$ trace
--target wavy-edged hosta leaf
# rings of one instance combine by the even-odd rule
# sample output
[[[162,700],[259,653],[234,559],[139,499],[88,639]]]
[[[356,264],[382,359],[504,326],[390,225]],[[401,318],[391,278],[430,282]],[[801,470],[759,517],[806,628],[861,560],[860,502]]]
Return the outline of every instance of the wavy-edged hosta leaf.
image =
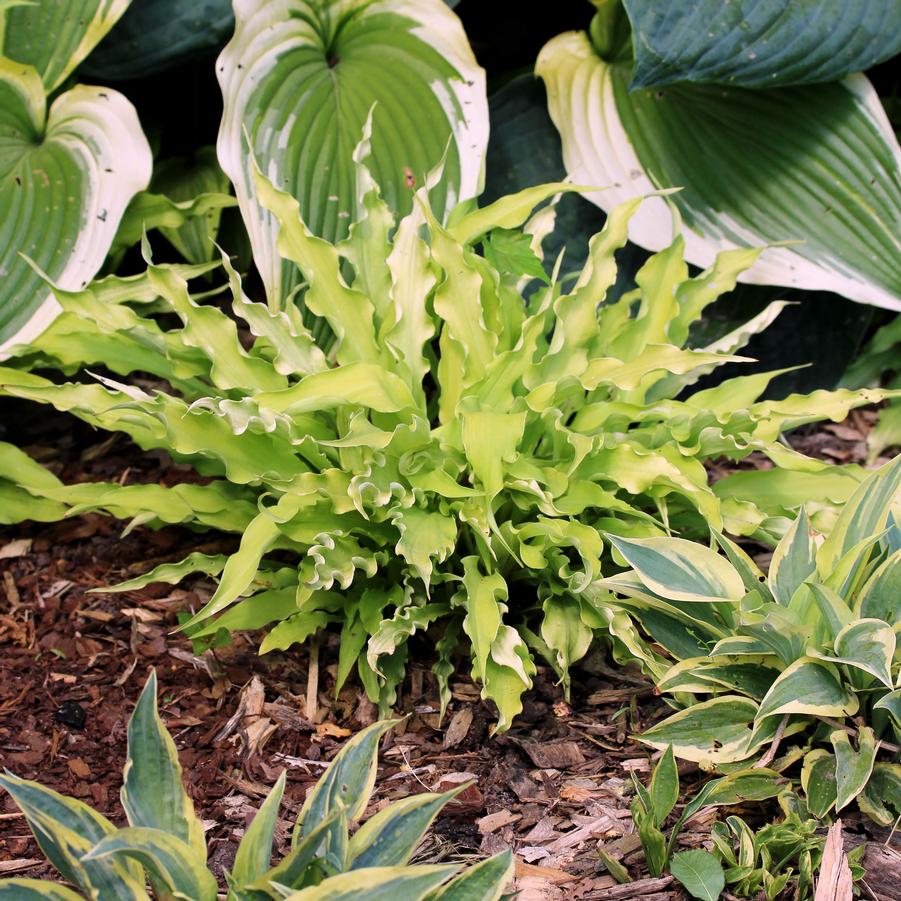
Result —
[[[649,0],[623,0],[632,25],[635,66],[632,87],[658,87],[676,82],[719,83],[754,88],[833,81],[846,75],[862,71],[901,52],[901,42],[896,25],[901,14],[901,5],[895,0],[859,0],[851,5],[840,0],[796,0],[790,3],[779,0],[734,0],[730,4],[715,0],[688,3],[678,2],[663,5]]]
[[[361,871],[352,871],[328,878],[318,885],[288,895],[284,901],[400,901],[423,901],[429,893],[455,872],[456,868],[452,866],[425,865],[416,866],[374,867]]]
[[[218,575],[223,569],[228,558],[224,555],[207,555],[200,552],[193,552],[181,561],[177,563],[164,563],[142,575],[107,588],[93,590],[105,593],[114,593],[137,590],[155,582],[174,584],[179,582],[188,575],[196,573],[202,573],[208,575]]]
[[[286,771],[283,770],[278,779],[244,833],[237,851],[231,873],[233,880],[240,886],[247,885],[261,878],[269,869],[276,824],[280,805],[286,781]]]
[[[868,475],[847,502],[832,529],[817,554],[817,566],[824,578],[830,575],[845,555],[862,542],[878,535],[884,529],[893,507],[901,497],[901,454],[878,470]]]
[[[650,197],[630,223],[630,240],[649,249],[662,249],[671,241],[673,217],[667,202],[677,207],[685,224],[686,258],[696,265],[709,266],[719,249],[802,240],[790,247],[770,247],[739,280],[833,291],[859,301],[901,310],[901,276],[897,224],[901,200],[901,151],[873,86],[860,74],[835,83],[781,88],[764,92],[723,85],[679,84],[660,90],[630,90],[631,62],[602,60],[585,33],[567,32],[550,41],[540,53],[535,70],[546,82],[550,112],[562,138],[567,171],[577,183],[612,186],[585,196],[607,211],[627,199],[664,187],[681,186],[684,190],[666,199]]]
[[[499,901],[513,876],[514,870],[514,859],[511,850],[506,850],[468,868],[435,893],[428,896],[428,901]]]
[[[408,797],[395,802],[366,821],[351,839],[348,848],[348,869],[355,870],[370,867],[402,866],[406,864],[418,844],[441,809],[460,791],[462,787],[438,794],[422,794]]]
[[[122,828],[106,837],[94,846],[82,861],[101,860],[108,857],[130,859],[136,861],[150,874],[155,885],[162,887],[174,897],[185,897],[201,901],[215,901],[217,893],[216,879],[206,868],[205,855],[199,856],[181,840],[159,829],[140,827]]]
[[[857,751],[852,747],[848,732],[841,730],[834,731],[829,738],[833,746],[836,765],[835,775],[837,791],[836,802],[836,812],[840,811],[859,795],[866,785],[872,772],[879,744],[872,729],[863,725],[858,731],[857,740],[858,744]]]
[[[234,25],[234,17],[231,0],[191,0],[190,4],[181,0],[135,0],[107,37],[81,68],[82,72],[104,80],[117,81],[145,77],[207,53],[222,45],[231,33]]]
[[[0,55],[34,67],[42,77],[48,93],[59,86],[115,24],[127,9],[132,0],[24,0],[0,5]]]
[[[218,144],[219,160],[235,187],[270,303],[279,306],[297,284],[297,270],[278,259],[275,242],[278,225],[259,205],[251,171],[249,153],[266,162],[266,175],[299,199],[304,219],[314,233],[334,239],[345,236],[355,204],[353,152],[374,103],[371,171],[391,209],[404,214],[411,208],[410,178],[420,181],[447,153],[441,187],[431,193],[438,214],[480,191],[487,136],[487,106],[483,72],[476,64],[460,22],[441,0],[350,0],[316,3],[309,0],[236,0],[236,32],[220,57],[217,69],[225,106]]]
[[[704,764],[716,765],[745,759],[749,754],[750,725],[754,722],[759,706],[749,699],[738,696],[723,696],[682,710],[644,732],[639,739],[643,743],[662,750],[672,743],[674,753],[680,758]]]
[[[859,704],[857,696],[846,688],[841,681],[836,667],[810,658],[801,658],[787,667],[777,679],[761,703],[757,716],[758,720],[778,714],[793,713],[837,717],[850,716],[857,712]]]
[[[158,829],[179,839],[186,844],[202,863],[207,859],[203,827],[182,784],[182,772],[175,743],[161,721],[157,710],[156,673],[151,671],[128,725],[128,754],[123,774],[123,784],[120,796],[131,826]]]
[[[858,804],[861,810],[878,824],[890,828],[901,815],[901,765],[890,763],[876,762],[864,792],[858,796]]]
[[[737,600],[745,594],[744,585],[740,575],[726,558],[709,548],[683,539],[667,538],[629,539],[610,535],[610,541],[652,591],[663,597],[679,601],[699,602],[708,601]]]
[[[82,896],[60,884],[44,880],[11,878],[0,880],[0,899],[7,901],[83,901]]]
[[[0,57],[0,128],[5,136],[0,165],[0,358],[8,347],[33,339],[52,321],[59,308],[47,286],[22,254],[27,256],[62,289],[79,290],[96,274],[106,257],[125,207],[136,192],[146,187],[151,173],[151,153],[133,106],[117,91],[80,85],[57,97],[47,112],[43,85],[35,69]]]

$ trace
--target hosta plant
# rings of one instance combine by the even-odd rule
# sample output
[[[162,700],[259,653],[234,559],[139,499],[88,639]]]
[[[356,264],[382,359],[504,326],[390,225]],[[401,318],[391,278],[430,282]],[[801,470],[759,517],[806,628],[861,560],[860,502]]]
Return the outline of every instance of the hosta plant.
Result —
[[[302,302],[336,336],[327,353],[310,335],[295,304],[276,310],[249,299],[226,258],[232,316],[189,291],[189,280],[211,266],[155,266],[145,243],[146,273],[128,278],[107,278],[79,292],[53,291],[64,312],[15,365],[0,368],[0,392],[68,410],[96,428],[125,432],[143,449],[161,448],[204,478],[181,485],[64,484],[13,447],[0,446],[0,519],[52,519],[90,509],[149,526],[173,523],[239,533],[240,549],[230,557],[193,554],[122,588],[203,572],[219,578],[215,595],[185,626],[196,639],[269,626],[261,650],[285,649],[333,623],[341,626],[338,688],[355,668],[372,699],[390,707],[405,665],[410,637],[438,623],[436,673],[446,706],[454,657],[468,640],[474,676],[499,709],[499,727],[507,728],[535,671],[534,653],[550,662],[567,688],[569,666],[587,652],[595,629],[607,629],[609,608],[594,605],[607,532],[622,536],[664,535],[669,528],[719,529],[770,536],[786,529],[795,491],[804,490],[825,522],[859,482],[860,473],[806,458],[779,440],[781,432],[884,397],[882,391],[844,391],[758,402],[773,373],[745,376],[699,392],[691,385],[722,363],[780,312],[779,302],[711,346],[686,348],[690,326],[759,254],[751,249],[723,253],[710,270],[689,278],[680,237],[639,271],[636,288],[615,302],[604,303],[638,198],[613,210],[576,282],[563,285],[546,276],[535,253],[553,211],[542,210],[520,231],[535,204],[570,186],[555,184],[532,188],[479,209],[464,203],[441,226],[427,201],[438,172],[416,190],[412,210],[397,223],[367,168],[368,140],[357,146],[355,226],[337,246],[314,236],[299,215],[297,201],[255,171],[255,192],[279,225],[279,250],[303,280]],[[727,478],[710,488],[704,460],[741,457],[759,450],[776,465],[747,489]],[[79,381],[52,380],[25,370],[28,365],[86,372]],[[101,365],[125,381],[90,376]]]
[[[803,757],[801,780],[811,813],[821,817],[858,799],[859,806],[880,822],[891,822],[901,811],[901,767],[891,762],[901,730],[901,675],[895,637],[901,625],[901,455],[865,478],[826,535],[816,533],[804,508],[775,549],[766,579],[747,555],[720,533],[715,533],[722,552],[683,539],[610,537],[613,545],[631,569],[602,583],[611,593],[606,601],[640,627],[644,639],[632,645],[663,692],[684,708],[645,732],[641,740],[657,748],[672,746],[677,756],[711,766],[745,763],[761,755],[770,760],[784,737],[791,736],[792,750],[781,759],[783,768]]]
[[[407,862],[435,817],[460,789],[441,794],[420,794],[394,802],[367,820],[351,837],[347,825],[360,819],[369,802],[376,776],[378,742],[393,723],[380,722],[366,728],[348,741],[314,787],[309,791],[293,832],[290,851],[272,866],[274,837],[286,775],[282,774],[243,835],[230,871],[225,873],[228,901],[259,901],[285,899],[296,901],[355,901],[392,897],[409,901],[497,901],[512,876],[512,855],[506,851],[458,873],[457,866],[411,865]],[[6,772],[0,782],[18,804],[41,849],[74,891],[54,882],[26,879],[0,880],[0,897],[18,901],[41,898],[68,901],[72,899],[189,899],[193,901],[217,901],[218,882],[207,867],[204,827],[184,789],[176,747],[157,712],[155,675],[150,674],[128,726],[128,753],[120,799],[130,825],[121,829],[83,803]]]

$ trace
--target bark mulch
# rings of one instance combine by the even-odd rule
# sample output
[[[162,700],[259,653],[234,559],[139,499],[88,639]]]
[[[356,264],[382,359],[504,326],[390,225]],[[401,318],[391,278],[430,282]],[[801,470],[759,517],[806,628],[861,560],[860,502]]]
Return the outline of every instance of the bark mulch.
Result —
[[[128,718],[151,666],[158,672],[160,712],[178,747],[188,789],[205,824],[213,870],[228,868],[248,821],[283,768],[289,774],[277,840],[284,851],[304,795],[349,735],[378,718],[376,709],[355,685],[334,694],[338,636],[330,636],[319,651],[316,704],[306,704],[310,659],[305,649],[257,656],[258,634],[237,635],[230,645],[198,654],[177,630],[178,614],[200,608],[214,588],[202,579],[181,588],[159,585],[124,594],[91,593],[194,550],[230,551],[235,542],[179,529],[137,530],[121,538],[121,524],[91,515],[50,526],[26,524],[0,530],[0,766],[87,802],[119,824],[124,821],[118,801]],[[491,738],[493,716],[471,681],[459,676],[447,717],[439,724],[437,687],[427,667],[412,663],[396,709],[407,716],[385,739],[375,794],[366,815],[405,795],[472,783],[438,820],[417,854],[417,860],[465,862],[510,846],[516,851],[519,900],[630,898],[665,901],[688,897],[669,878],[649,879],[629,812],[630,772],[647,781],[652,755],[633,737],[668,711],[637,671],[616,666],[598,650],[573,673],[572,704],[566,704],[550,670],[542,669],[511,732]],[[29,448],[71,479],[179,480],[184,474],[160,455],[140,455],[120,438],[78,453],[80,440],[56,442]],[[9,797],[0,797],[0,876],[53,877]],[[845,822],[848,841],[874,840],[865,897],[897,899],[901,841],[853,817]],[[795,446],[833,461],[862,462],[872,413],[864,411],[845,422],[793,436]],[[618,887],[597,858],[599,846],[622,861],[636,882]],[[700,847],[707,840],[712,815],[702,815],[687,826],[679,846]],[[706,776],[690,765],[680,767],[684,792],[691,795]],[[758,808],[738,812],[759,824],[775,810]]]

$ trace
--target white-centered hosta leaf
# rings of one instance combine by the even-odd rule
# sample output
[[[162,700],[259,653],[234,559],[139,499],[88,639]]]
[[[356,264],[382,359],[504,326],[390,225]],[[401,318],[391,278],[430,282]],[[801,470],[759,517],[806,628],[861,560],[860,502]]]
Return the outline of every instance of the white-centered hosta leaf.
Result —
[[[51,290],[24,257],[28,257],[63,290],[80,290],[97,273],[113,240],[124,209],[134,194],[148,185],[152,162],[150,149],[132,105],[122,94],[105,88],[78,86],[58,97],[47,112],[43,83],[34,68],[0,58],[0,208],[0,357],[6,348],[35,338],[59,312],[59,305],[52,297]]]
[[[315,234],[335,240],[346,235],[356,204],[353,152],[361,137],[368,114],[373,111],[370,169],[391,209],[404,214],[411,209],[414,183],[422,184],[425,176],[445,155],[443,180],[431,194],[432,206],[440,216],[458,201],[477,195],[481,187],[488,128],[484,73],[475,60],[458,17],[440,0],[235,0],[236,31],[218,61],[217,72],[225,100],[217,148],[221,165],[232,180],[271,304],[280,304],[298,283],[296,267],[281,260],[275,247],[279,224],[259,203],[252,173],[251,152],[273,184],[297,197],[304,220]]]
[[[684,189],[668,197],[650,197],[630,222],[629,235],[634,243],[658,251],[672,240],[674,204],[685,224],[686,259],[707,268],[718,251],[732,247],[770,245],[787,241],[804,242],[781,247],[769,247],[739,280],[837,292],[860,302],[901,310],[901,178],[901,151],[874,88],[863,75],[853,75],[841,82],[757,91],[722,85],[685,84],[628,92],[633,69],[629,61],[609,63],[599,56],[586,33],[567,32],[551,40],[540,53],[535,70],[546,83],[550,113],[561,135],[566,169],[575,182],[610,187],[584,196],[609,212],[616,204],[657,189],[678,186]]]
[[[0,4],[0,54],[13,60],[33,66],[41,75],[48,92],[59,86],[110,30],[130,5],[131,0],[20,0],[7,0]]]
[[[634,87],[650,87],[685,81],[728,84],[759,88],[830,81],[864,70],[901,52],[901,30],[897,27],[901,11],[900,0],[792,0],[744,0],[659,3],[654,0],[623,0],[632,24],[635,61]]]

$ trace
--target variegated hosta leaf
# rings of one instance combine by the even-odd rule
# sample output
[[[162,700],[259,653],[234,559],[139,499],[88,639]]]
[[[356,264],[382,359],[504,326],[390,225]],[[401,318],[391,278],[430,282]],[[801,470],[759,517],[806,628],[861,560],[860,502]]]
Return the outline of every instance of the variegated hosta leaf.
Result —
[[[403,213],[411,209],[411,182],[419,183],[447,151],[441,188],[431,193],[438,215],[480,191],[487,136],[487,106],[483,72],[476,64],[460,22],[441,0],[325,0],[236,0],[236,32],[216,65],[225,105],[218,145],[220,163],[233,182],[271,305],[280,306],[299,282],[295,268],[279,260],[275,245],[278,223],[260,206],[252,178],[250,154],[254,155],[274,183],[299,199],[305,221],[314,233],[334,240],[346,234],[356,205],[353,154],[369,112],[373,108],[372,172],[391,208]]]
[[[132,0],[6,0],[0,7],[0,55],[34,67],[42,77],[48,93],[58,87],[114,25],[127,9]]]
[[[447,880],[456,871],[454,866],[418,865],[402,867],[374,867],[361,871],[353,871],[330,877],[317,886],[303,889],[287,896],[284,901],[396,901],[400,899],[407,901],[424,901],[436,887]]]
[[[858,796],[866,785],[872,772],[879,744],[871,728],[864,726],[858,730],[856,751],[852,746],[848,732],[839,729],[832,733],[830,739],[833,746],[836,764],[836,785],[837,789],[836,812],[838,812]]]
[[[836,667],[808,658],[802,658],[789,665],[776,680],[761,703],[757,716],[758,720],[778,714],[808,714],[816,716],[845,717],[855,714],[859,706],[859,699],[843,682]]]
[[[838,0],[793,0],[748,0],[657,3],[652,0],[623,0],[632,24],[635,67],[632,87],[657,87],[675,82],[719,83],[754,88],[833,81],[848,74],[862,71],[901,52],[901,37],[896,26],[901,10],[897,0],[859,0],[851,5]]]
[[[11,346],[31,340],[46,328],[60,309],[47,286],[22,255],[27,256],[64,290],[81,290],[102,265],[126,205],[136,192],[148,186],[152,156],[133,107],[118,91],[79,85],[58,97],[47,112],[43,85],[36,70],[0,57],[0,127],[5,135],[0,161],[0,355]]]
[[[22,879],[14,878],[0,881],[0,899],[6,899],[6,901],[83,901],[82,896],[60,884],[45,880]]]
[[[469,868],[433,894],[428,896],[428,901],[498,901],[505,893],[514,874],[514,859],[511,851],[507,850],[497,854]]]
[[[535,70],[546,82],[550,112],[561,135],[567,171],[577,183],[605,186],[605,190],[585,195],[608,212],[618,203],[658,188],[678,186],[684,189],[668,198],[650,198],[630,223],[630,239],[654,251],[669,243],[674,225],[668,202],[677,208],[685,225],[686,257],[690,262],[707,267],[719,249],[802,241],[789,247],[770,247],[740,280],[833,291],[855,300],[901,310],[901,241],[897,226],[901,209],[901,150],[872,85],[860,74],[837,83],[780,88],[764,92],[729,86],[680,84],[660,89],[629,90],[633,69],[621,46],[601,56],[586,33],[569,32],[552,39],[540,53]]]

